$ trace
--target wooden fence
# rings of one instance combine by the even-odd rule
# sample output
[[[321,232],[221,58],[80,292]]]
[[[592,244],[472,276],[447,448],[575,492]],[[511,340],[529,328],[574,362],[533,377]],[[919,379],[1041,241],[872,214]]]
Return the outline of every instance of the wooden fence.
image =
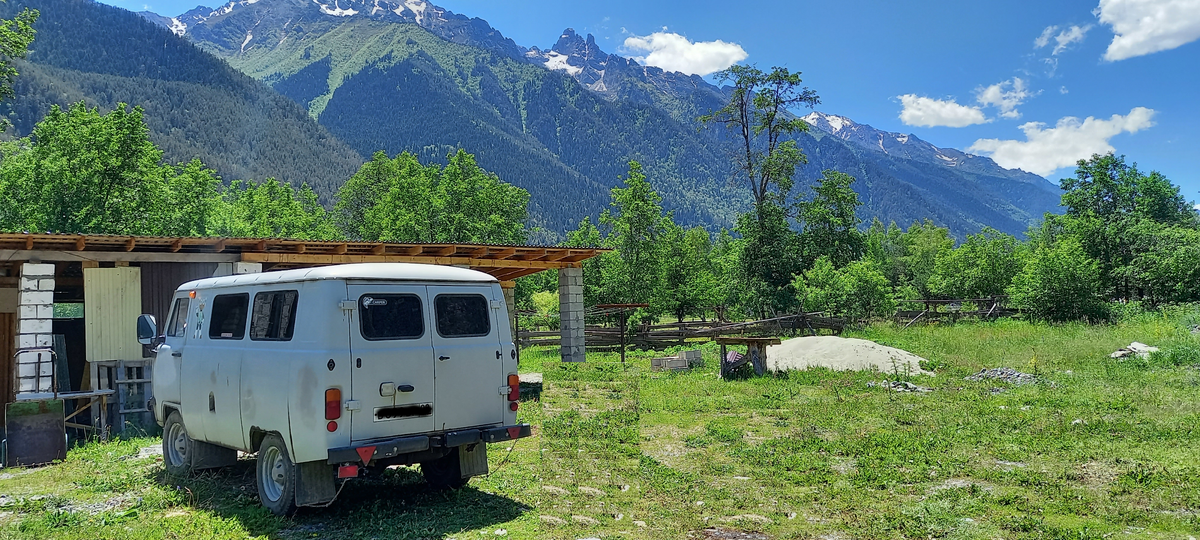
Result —
[[[818,313],[806,313],[753,321],[734,323],[719,321],[691,321],[634,327],[626,334],[624,344],[629,347],[647,349],[663,349],[671,346],[710,341],[720,336],[737,335],[777,335],[802,332],[815,334],[822,330],[840,334],[845,325],[844,320],[822,316]],[[589,348],[618,347],[622,345],[621,332],[616,326],[586,325],[585,338]],[[518,342],[521,347],[540,346],[556,346],[560,344],[560,333],[556,331],[534,331],[520,330]]]

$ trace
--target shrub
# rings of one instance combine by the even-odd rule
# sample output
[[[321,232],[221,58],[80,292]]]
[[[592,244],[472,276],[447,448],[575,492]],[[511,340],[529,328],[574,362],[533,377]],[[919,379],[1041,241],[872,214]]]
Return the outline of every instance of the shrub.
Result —
[[[1098,263],[1087,256],[1076,237],[1066,237],[1052,244],[1041,244],[1029,257],[1023,269],[1014,279],[1008,291],[1014,306],[1027,310],[1031,318],[1055,322],[1078,320],[1096,320],[1106,318],[1107,306],[1099,296],[1100,284]]]

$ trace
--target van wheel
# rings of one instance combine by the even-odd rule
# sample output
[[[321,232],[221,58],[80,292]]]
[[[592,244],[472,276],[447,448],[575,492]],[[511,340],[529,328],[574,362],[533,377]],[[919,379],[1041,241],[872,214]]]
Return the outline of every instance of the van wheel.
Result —
[[[192,456],[195,451],[195,443],[187,433],[180,414],[176,411],[172,411],[164,424],[164,434],[162,442],[164,464],[167,472],[174,476],[184,476],[192,473]]]
[[[281,438],[275,434],[269,434],[264,437],[258,452],[256,468],[257,485],[260,502],[275,515],[285,516],[294,513],[296,509],[295,498],[295,488],[297,480],[296,467],[290,458],[286,446]]]
[[[421,463],[421,470],[429,486],[436,490],[458,489],[466,485],[470,478],[462,478],[458,453],[460,448],[454,446],[448,454],[435,460]]]

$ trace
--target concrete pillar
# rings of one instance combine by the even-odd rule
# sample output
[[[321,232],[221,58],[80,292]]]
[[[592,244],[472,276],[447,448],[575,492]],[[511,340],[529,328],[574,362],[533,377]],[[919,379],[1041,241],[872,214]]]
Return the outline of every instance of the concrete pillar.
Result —
[[[561,268],[559,272],[561,353],[562,362],[585,362],[584,309],[582,268]]]
[[[53,299],[55,284],[55,268],[53,264],[23,263],[21,271],[21,277],[19,282],[17,343],[18,349],[48,348],[52,346]],[[39,353],[19,353],[17,360],[17,393],[52,392],[52,379],[50,355],[43,353],[39,362]]]
[[[502,290],[507,310],[508,318],[514,343],[518,341],[516,322],[515,286],[515,282],[509,281],[501,282]]]

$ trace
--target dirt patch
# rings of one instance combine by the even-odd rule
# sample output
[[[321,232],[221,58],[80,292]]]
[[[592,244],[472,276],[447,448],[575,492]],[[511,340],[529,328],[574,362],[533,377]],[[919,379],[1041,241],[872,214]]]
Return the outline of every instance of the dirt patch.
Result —
[[[835,370],[861,370],[910,375],[922,374],[931,375],[932,373],[922,370],[920,364],[923,358],[903,350],[878,344],[867,340],[829,336],[809,336],[785,340],[781,345],[767,347],[767,368],[772,371],[802,370],[812,367],[823,367]]]
[[[707,540],[771,540],[771,537],[759,532],[748,532],[718,527],[716,528],[709,528],[698,531],[693,531],[688,534],[688,538]]]
[[[1093,461],[1082,464],[1078,468],[1079,480],[1085,485],[1092,487],[1103,487],[1113,482],[1118,478],[1120,471],[1112,465],[1098,461]]]

